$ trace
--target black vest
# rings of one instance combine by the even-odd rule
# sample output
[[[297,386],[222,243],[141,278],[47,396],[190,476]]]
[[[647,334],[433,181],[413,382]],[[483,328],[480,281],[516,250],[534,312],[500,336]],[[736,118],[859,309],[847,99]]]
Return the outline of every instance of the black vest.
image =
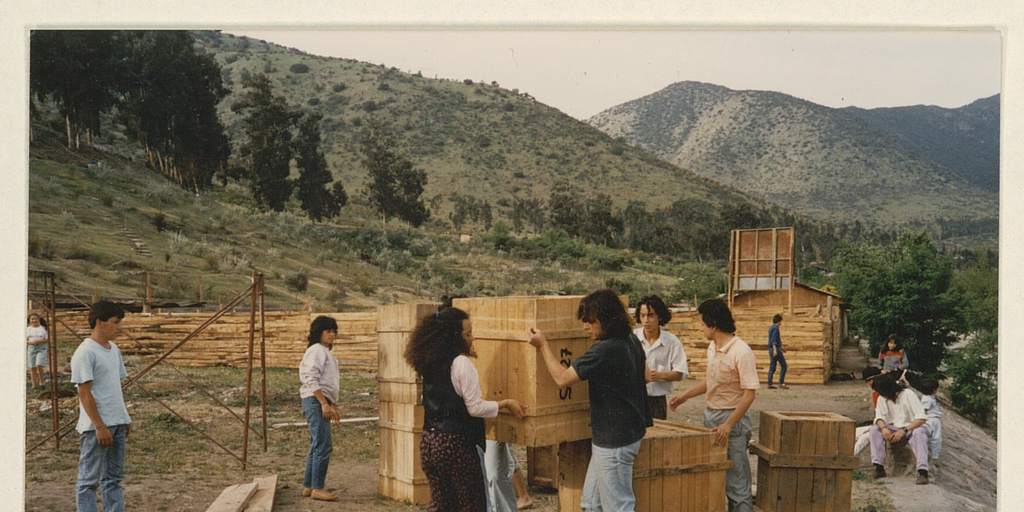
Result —
[[[485,426],[483,418],[477,418],[470,415],[462,397],[457,394],[451,380],[451,360],[447,364],[441,363],[438,367],[423,374],[423,391],[424,421],[423,430],[433,430],[439,432],[463,434],[472,442],[482,448],[485,443]]]

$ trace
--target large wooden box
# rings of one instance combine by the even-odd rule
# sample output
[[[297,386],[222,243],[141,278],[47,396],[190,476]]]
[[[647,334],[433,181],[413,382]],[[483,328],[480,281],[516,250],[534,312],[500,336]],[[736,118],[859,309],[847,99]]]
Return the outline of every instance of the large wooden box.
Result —
[[[478,356],[474,361],[479,374],[482,395],[485,400],[515,399],[527,406],[525,418],[518,420],[504,410],[494,419],[487,419],[487,438],[533,447],[537,447],[590,438],[588,385],[584,382],[560,390],[550,376],[540,351],[525,341],[528,328],[535,327],[543,331],[554,353],[566,367],[594,343],[586,334],[575,314],[582,296],[525,296],[511,297],[455,299],[453,305],[469,313],[473,328],[475,350]]]
[[[551,445],[540,447],[527,447],[527,481],[528,485],[557,489],[558,459],[558,445]]]
[[[401,304],[378,307],[377,326],[378,360],[378,400],[383,401],[420,404],[422,397],[422,383],[415,371],[404,359],[404,352],[409,336],[420,318],[435,312],[439,304]]]
[[[421,505],[429,503],[429,486],[421,465],[419,446],[423,424],[422,387],[421,382],[413,368],[406,363],[403,356],[409,335],[420,318],[436,311],[437,304],[405,304],[380,307],[378,313],[378,373],[379,429],[378,492],[384,496]]]
[[[751,445],[751,449],[758,457],[756,505],[763,511],[788,512],[816,511],[827,512],[848,512],[851,506],[852,484],[852,472],[861,462],[853,454],[855,435],[855,424],[853,420],[831,412],[796,412],[762,411],[760,418],[759,441]]]
[[[725,491],[725,472],[731,464],[727,457],[726,446],[714,444],[712,430],[702,427],[656,420],[641,441],[640,449],[633,466],[633,486],[637,512],[718,512],[727,510]],[[589,440],[561,444],[559,452],[559,476],[558,491],[560,512],[576,512],[580,510],[580,497],[591,453],[591,444]]]

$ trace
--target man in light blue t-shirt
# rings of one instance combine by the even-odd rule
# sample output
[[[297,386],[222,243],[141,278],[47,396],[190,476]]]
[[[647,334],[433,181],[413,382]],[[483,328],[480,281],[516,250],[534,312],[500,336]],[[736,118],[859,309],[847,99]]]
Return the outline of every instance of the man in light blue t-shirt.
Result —
[[[71,360],[72,382],[77,384],[80,408],[80,414],[76,429],[80,435],[80,455],[76,488],[77,511],[82,512],[97,512],[97,488],[101,494],[104,512],[124,512],[122,481],[124,473],[125,443],[131,429],[131,421],[124,403],[120,379],[127,375],[118,347],[110,341],[117,335],[124,312],[120,306],[109,301],[98,301],[90,308],[89,322],[92,334],[78,346]]]

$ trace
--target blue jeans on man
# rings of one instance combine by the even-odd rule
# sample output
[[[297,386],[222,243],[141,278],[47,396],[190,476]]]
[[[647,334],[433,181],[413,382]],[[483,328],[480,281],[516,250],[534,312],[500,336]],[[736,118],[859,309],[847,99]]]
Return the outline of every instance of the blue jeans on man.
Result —
[[[592,452],[585,479],[580,502],[581,510],[585,512],[601,512],[606,510],[610,512],[633,511],[635,507],[635,497],[632,487],[632,474],[633,462],[639,451],[640,440],[631,444],[615,448],[604,448],[591,444]]]
[[[112,446],[102,446],[98,444],[95,430],[86,431],[80,434],[80,454],[76,487],[77,512],[97,512],[97,490],[100,491],[104,512],[124,512],[122,480],[124,475],[124,468],[126,437],[126,425],[113,425],[107,427],[113,439]]]
[[[310,447],[307,457],[303,480],[303,487],[314,489],[323,489],[333,447],[330,424],[329,420],[323,417],[323,409],[315,396],[303,397],[301,403],[303,413],[307,420],[310,432]]]
[[[777,363],[780,366],[779,383],[781,385],[785,384],[785,376],[787,368],[787,363],[783,354],[782,351],[776,348],[777,349],[769,351],[769,355],[770,361],[768,373],[768,385],[771,386],[773,381],[773,376],[775,372]]]
[[[727,457],[733,463],[726,471],[726,494],[729,512],[753,512],[753,501],[751,489],[752,479],[748,456],[748,445],[751,437],[752,427],[749,409],[730,430],[727,446]],[[703,416],[702,425],[707,428],[712,428],[724,422],[732,413],[734,409],[710,409],[706,408]]]

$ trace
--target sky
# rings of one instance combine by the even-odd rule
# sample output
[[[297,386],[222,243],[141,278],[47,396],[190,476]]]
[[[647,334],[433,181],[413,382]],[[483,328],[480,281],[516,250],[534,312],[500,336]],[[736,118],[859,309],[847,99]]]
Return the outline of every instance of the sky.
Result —
[[[582,121],[608,108],[644,96],[680,81],[706,82],[736,90],[772,90],[827,106],[873,108],[926,104],[954,109],[1000,92],[1001,36],[997,30],[733,30],[610,30],[592,31],[554,30],[226,30],[233,34],[262,40],[321,56],[355,59],[429,77],[494,82],[509,90],[515,88]]]

